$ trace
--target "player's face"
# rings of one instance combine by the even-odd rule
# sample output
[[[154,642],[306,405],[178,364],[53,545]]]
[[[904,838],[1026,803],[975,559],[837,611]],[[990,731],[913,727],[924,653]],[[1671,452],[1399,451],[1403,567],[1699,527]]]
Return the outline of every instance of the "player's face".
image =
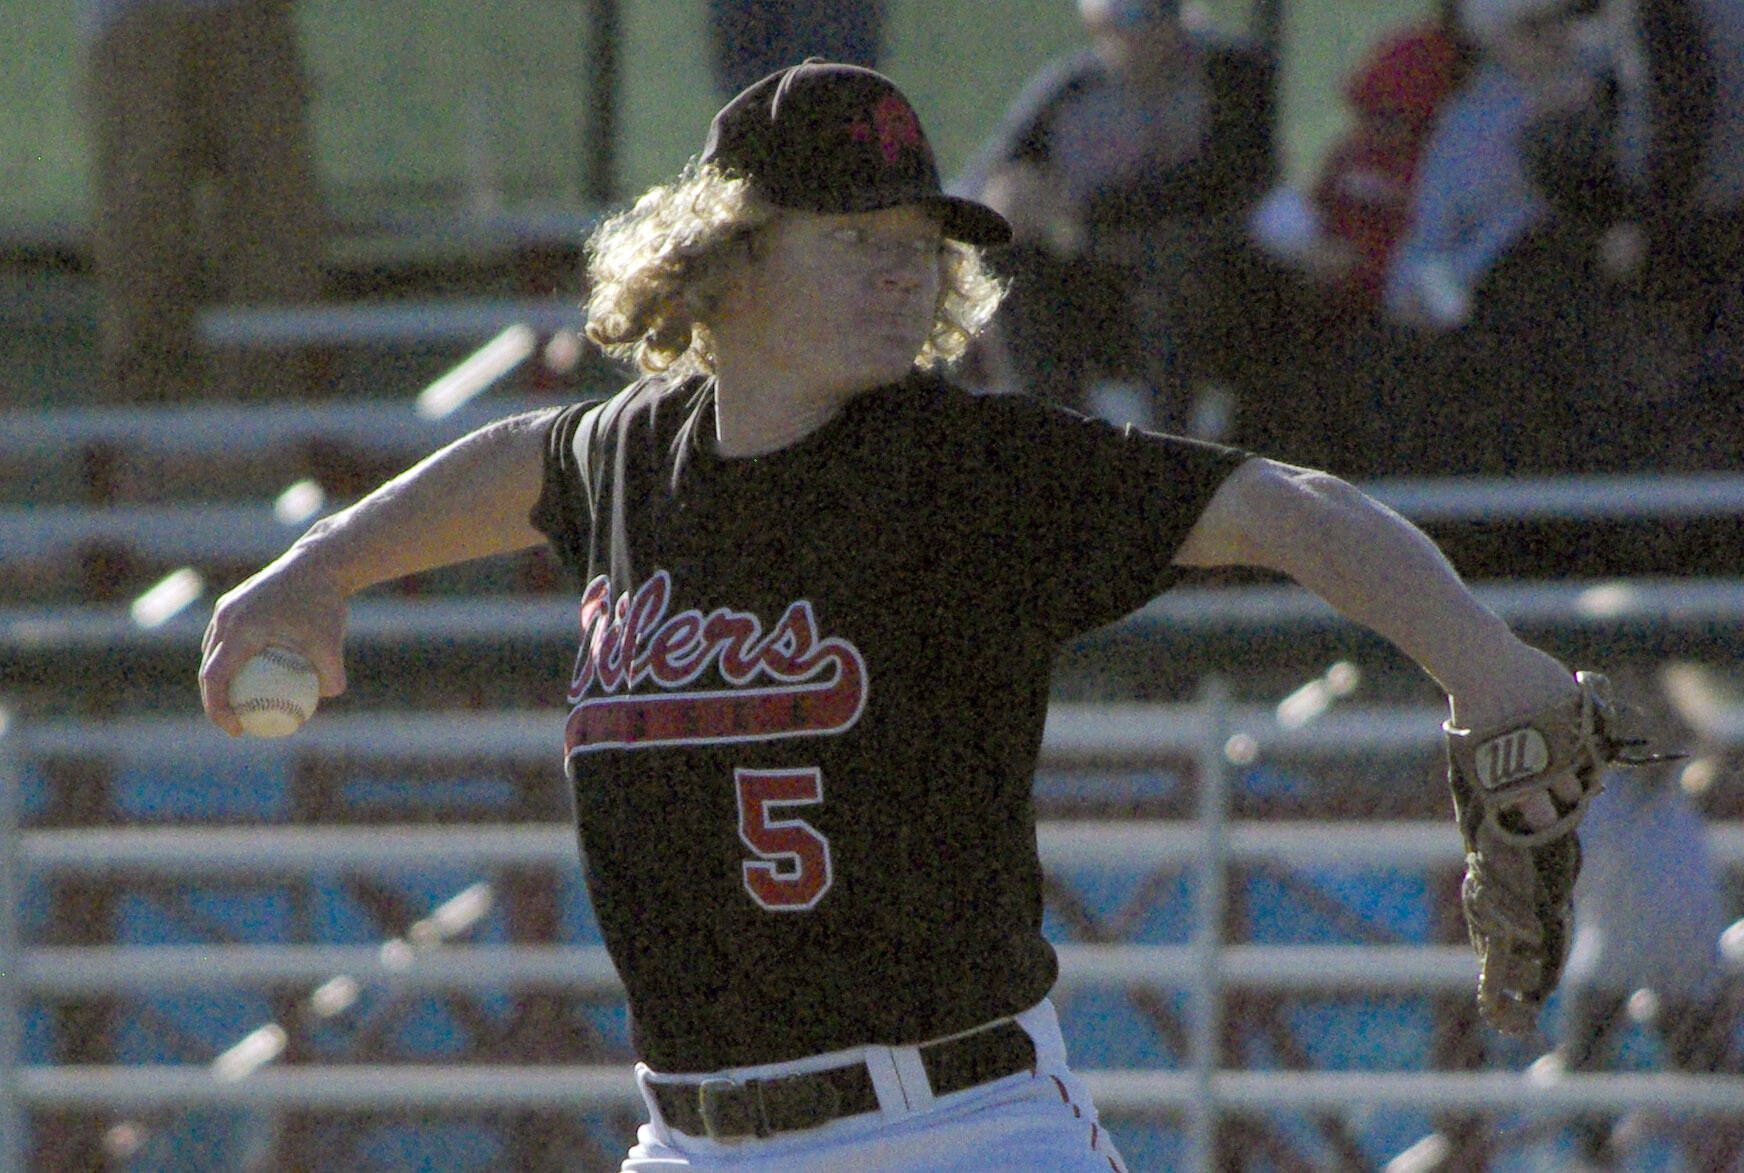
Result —
[[[722,308],[716,338],[760,352],[758,361],[799,373],[819,389],[854,392],[903,378],[911,369],[934,324],[941,287],[941,231],[936,222],[916,207],[901,207],[860,214],[834,215],[786,213],[762,233],[750,265]]]

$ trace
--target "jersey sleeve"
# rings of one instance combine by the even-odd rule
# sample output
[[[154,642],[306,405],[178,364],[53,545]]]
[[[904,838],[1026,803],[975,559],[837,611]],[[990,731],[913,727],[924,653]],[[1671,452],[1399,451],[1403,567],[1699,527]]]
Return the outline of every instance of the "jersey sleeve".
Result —
[[[542,492],[529,517],[533,526],[546,535],[559,559],[582,582],[588,576],[591,541],[591,512],[574,443],[577,430],[593,403],[584,402],[563,408],[552,417],[546,442]]]
[[[1113,621],[1144,605],[1178,580],[1175,555],[1219,486],[1250,454],[1237,448],[1108,424],[1030,400],[1002,396],[996,413],[1003,417],[989,429],[992,477],[982,486],[983,500],[1001,520],[995,528],[994,573],[1016,575],[1015,587],[1026,606],[1038,608],[1048,625],[1061,635],[1077,634]]]

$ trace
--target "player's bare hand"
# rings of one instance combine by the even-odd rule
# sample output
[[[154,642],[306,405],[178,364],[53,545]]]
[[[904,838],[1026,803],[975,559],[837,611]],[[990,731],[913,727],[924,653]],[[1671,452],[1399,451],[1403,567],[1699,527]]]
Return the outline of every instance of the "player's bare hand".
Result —
[[[345,595],[316,575],[280,560],[242,583],[218,599],[203,638],[199,683],[203,707],[210,721],[232,735],[241,735],[241,724],[227,701],[230,678],[250,658],[271,644],[286,647],[305,655],[320,676],[322,697],[336,696],[346,688],[343,646],[348,607]]]

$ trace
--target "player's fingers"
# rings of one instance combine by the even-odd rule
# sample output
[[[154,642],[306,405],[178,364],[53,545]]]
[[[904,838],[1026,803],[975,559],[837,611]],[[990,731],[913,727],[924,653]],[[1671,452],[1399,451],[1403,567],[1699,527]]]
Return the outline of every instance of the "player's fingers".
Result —
[[[1530,830],[1538,830],[1548,827],[1557,821],[1559,817],[1556,806],[1545,794],[1537,793],[1522,799],[1516,808]]]
[[[1586,790],[1586,784],[1579,778],[1571,774],[1558,778],[1549,785],[1548,792],[1532,793],[1521,798],[1515,808],[1528,830],[1540,830],[1550,826],[1578,806]]]
[[[232,650],[234,646],[221,641],[212,644],[205,653],[198,675],[202,706],[209,720],[232,736],[239,736],[243,733],[240,722],[230,707],[227,694],[229,681],[239,661]]]
[[[1573,805],[1581,799],[1585,789],[1585,785],[1580,778],[1571,774],[1559,778],[1553,783],[1551,789],[1555,796],[1565,808]]]
[[[315,669],[321,683],[320,694],[324,699],[340,695],[347,688],[347,683],[342,650],[320,645],[315,647],[295,649],[305,655]]]
[[[1541,793],[1532,794],[1521,801],[1518,809],[1530,830],[1539,830],[1550,826],[1578,805],[1584,791],[1583,783],[1577,777],[1567,776],[1558,779],[1550,785],[1549,794]]]

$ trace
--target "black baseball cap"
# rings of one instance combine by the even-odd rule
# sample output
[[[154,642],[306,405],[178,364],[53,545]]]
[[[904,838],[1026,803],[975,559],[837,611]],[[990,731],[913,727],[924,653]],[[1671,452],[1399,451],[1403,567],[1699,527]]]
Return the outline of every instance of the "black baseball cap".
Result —
[[[1012,231],[1003,217],[987,205],[944,194],[933,154],[912,105],[889,79],[874,70],[814,58],[762,78],[731,100],[714,117],[700,159],[748,179],[758,192],[778,207],[822,213],[858,213],[914,204],[936,215],[947,237],[983,247],[1008,243]]]

